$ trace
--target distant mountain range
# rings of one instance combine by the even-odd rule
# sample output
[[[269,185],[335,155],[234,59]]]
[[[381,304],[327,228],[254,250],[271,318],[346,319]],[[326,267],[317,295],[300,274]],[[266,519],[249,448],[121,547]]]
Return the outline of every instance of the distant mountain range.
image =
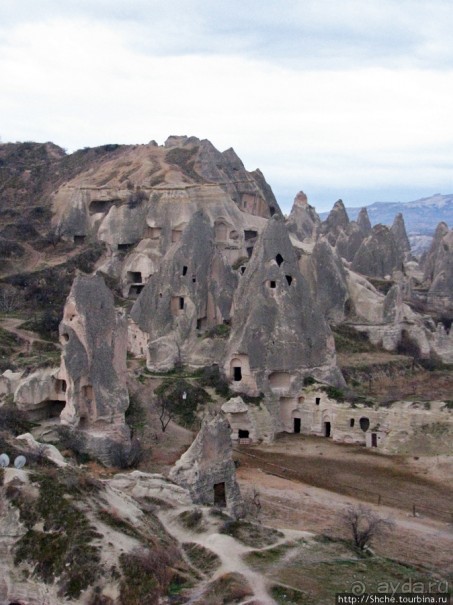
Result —
[[[379,223],[387,225],[391,225],[396,215],[400,212],[403,214],[407,232],[409,236],[432,236],[439,222],[444,221],[450,228],[453,224],[453,194],[443,195],[439,193],[433,195],[433,196],[406,203],[396,202],[376,202],[370,205],[366,206],[372,226]],[[360,210],[359,207],[346,208],[350,220],[355,220]],[[329,212],[324,212],[320,214],[322,221],[328,216]]]

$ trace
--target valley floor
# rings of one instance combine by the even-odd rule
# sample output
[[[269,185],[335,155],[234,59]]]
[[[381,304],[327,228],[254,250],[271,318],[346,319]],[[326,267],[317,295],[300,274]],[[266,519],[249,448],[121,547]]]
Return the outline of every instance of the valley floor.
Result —
[[[452,457],[414,458],[395,457],[372,453],[363,447],[337,444],[323,438],[286,435],[270,445],[236,448],[235,456],[240,462],[238,477],[242,490],[247,491],[253,486],[259,491],[262,508],[262,522],[277,528],[294,529],[326,534],[333,537],[349,537],[339,517],[347,505],[364,502],[382,516],[391,518],[396,523],[391,533],[372,546],[378,554],[442,574],[453,576],[453,562],[451,556],[453,549],[453,487],[451,483],[453,461]]]

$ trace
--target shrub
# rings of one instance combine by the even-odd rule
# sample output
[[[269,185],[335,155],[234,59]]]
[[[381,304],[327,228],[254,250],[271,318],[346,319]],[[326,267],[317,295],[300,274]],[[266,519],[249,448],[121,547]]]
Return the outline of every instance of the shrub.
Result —
[[[199,383],[203,386],[211,387],[214,388],[217,394],[226,398],[232,397],[232,393],[230,390],[228,382],[225,377],[225,376],[221,374],[219,366],[215,364],[211,366],[207,366],[202,369],[199,378]]]

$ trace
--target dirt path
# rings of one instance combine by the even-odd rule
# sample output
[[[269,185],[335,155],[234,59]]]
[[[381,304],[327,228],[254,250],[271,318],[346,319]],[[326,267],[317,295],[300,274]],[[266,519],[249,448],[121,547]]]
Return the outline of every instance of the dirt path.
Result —
[[[19,327],[26,321],[23,319],[11,318],[0,319],[0,327],[17,336],[26,343],[22,348],[22,352],[30,352],[34,342],[49,343],[53,344],[56,348],[61,346],[53,342],[42,339],[38,334],[28,330]]]

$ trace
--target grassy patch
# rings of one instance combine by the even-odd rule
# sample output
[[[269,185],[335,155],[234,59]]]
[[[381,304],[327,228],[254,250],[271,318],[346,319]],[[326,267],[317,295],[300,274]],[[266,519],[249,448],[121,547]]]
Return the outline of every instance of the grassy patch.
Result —
[[[373,352],[379,350],[376,346],[372,345],[367,336],[364,334],[357,331],[352,327],[347,325],[339,325],[332,329],[335,341],[336,353],[350,353]]]
[[[233,537],[237,540],[246,545],[258,548],[269,546],[273,544],[283,537],[282,533],[274,529],[258,525],[243,521],[230,521],[232,522],[227,522],[220,528],[219,533],[225,534]]]
[[[33,573],[46,583],[53,583],[57,578],[63,594],[71,598],[78,598],[82,590],[94,583],[100,573],[100,559],[99,548],[90,543],[96,538],[100,537],[89,523],[88,519],[67,497],[68,491],[58,480],[58,473],[32,475],[32,479],[39,484],[40,490],[37,502],[24,501],[19,494],[11,500],[18,506],[22,520],[28,529],[25,535],[20,538],[16,546],[15,563],[28,562],[33,565]],[[38,521],[42,522],[42,530],[34,528]]]
[[[279,605],[308,605],[313,603],[311,596],[297,590],[284,586],[278,585],[274,585],[271,590],[271,595]]]
[[[187,529],[197,532],[203,532],[202,522],[203,524],[203,515],[201,509],[194,509],[190,510],[184,511],[178,515],[178,519],[181,525]]]
[[[105,510],[98,511],[97,515],[102,522],[117,531],[141,542],[143,541],[143,537],[131,524],[120,517],[112,511],[104,509]]]
[[[209,338],[228,339],[231,331],[231,326],[224,324],[218,324],[206,332],[203,338]]]
[[[217,605],[221,603],[236,603],[241,602],[246,597],[254,594],[244,576],[236,572],[232,572],[224,575],[211,582],[200,599],[196,601],[194,605]]]
[[[214,553],[201,545],[193,543],[183,543],[182,547],[191,564],[199,571],[209,575],[218,569],[221,564],[220,558]]]

